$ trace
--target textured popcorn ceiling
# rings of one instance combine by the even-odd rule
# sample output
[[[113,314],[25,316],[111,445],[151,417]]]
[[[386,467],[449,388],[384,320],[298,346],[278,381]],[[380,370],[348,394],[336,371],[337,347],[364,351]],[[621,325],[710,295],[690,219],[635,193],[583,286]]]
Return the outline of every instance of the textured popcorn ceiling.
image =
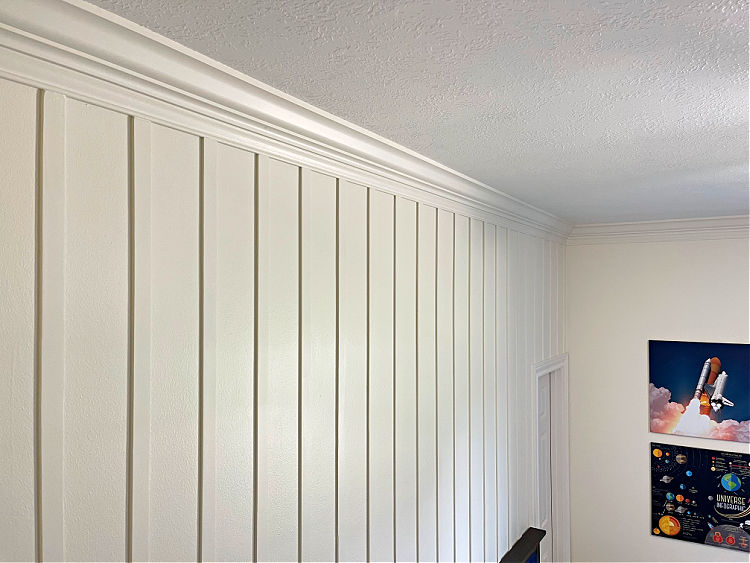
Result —
[[[674,0],[418,1],[286,0],[92,0],[96,4],[331,113],[370,130],[525,201],[577,223],[699,217],[748,213],[748,3],[744,0],[706,1]]]

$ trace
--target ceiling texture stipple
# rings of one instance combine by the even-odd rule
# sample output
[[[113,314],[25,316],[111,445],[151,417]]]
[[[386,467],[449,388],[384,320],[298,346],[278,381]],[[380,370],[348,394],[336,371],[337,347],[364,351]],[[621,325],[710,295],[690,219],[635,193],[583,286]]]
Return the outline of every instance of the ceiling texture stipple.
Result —
[[[748,2],[744,0],[703,1],[677,0],[482,1],[474,0],[392,1],[314,0],[92,0],[96,4],[287,93],[536,206],[576,223],[652,220],[748,214]]]

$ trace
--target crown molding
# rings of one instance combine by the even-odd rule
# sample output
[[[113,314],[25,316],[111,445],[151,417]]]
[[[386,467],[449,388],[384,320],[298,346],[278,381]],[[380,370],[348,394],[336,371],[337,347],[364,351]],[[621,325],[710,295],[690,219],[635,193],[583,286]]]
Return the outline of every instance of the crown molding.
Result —
[[[567,239],[567,245],[585,245],[615,243],[646,242],[659,242],[685,240],[746,239],[750,238],[750,216],[746,215],[734,216],[637,222],[592,224],[575,226]]]
[[[3,0],[0,4],[0,76],[44,88],[59,91],[67,95],[242,146],[410,197],[484,218],[516,230],[562,240],[571,232],[572,224],[542,210],[283,93],[118,16],[78,0]]]

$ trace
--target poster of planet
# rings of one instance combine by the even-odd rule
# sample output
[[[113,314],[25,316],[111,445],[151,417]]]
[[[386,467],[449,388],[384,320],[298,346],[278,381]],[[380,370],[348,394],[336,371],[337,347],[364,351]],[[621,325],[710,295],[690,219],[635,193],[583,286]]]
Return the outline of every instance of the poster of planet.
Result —
[[[649,397],[650,431],[654,432],[750,443],[750,344],[706,343],[651,340],[649,344]]]
[[[749,552],[750,548],[750,455],[656,443],[650,443],[652,504],[651,535]]]

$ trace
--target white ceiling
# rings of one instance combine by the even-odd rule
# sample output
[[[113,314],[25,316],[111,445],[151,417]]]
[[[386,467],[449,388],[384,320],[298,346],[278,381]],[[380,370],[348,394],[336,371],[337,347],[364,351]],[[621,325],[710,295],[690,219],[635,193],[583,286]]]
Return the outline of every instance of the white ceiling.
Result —
[[[675,0],[644,1],[562,0],[515,1],[443,0],[421,1],[289,0],[89,0],[98,5],[333,114],[372,131],[527,202],[576,223],[646,220],[748,214],[748,3],[744,0],[703,1]]]

